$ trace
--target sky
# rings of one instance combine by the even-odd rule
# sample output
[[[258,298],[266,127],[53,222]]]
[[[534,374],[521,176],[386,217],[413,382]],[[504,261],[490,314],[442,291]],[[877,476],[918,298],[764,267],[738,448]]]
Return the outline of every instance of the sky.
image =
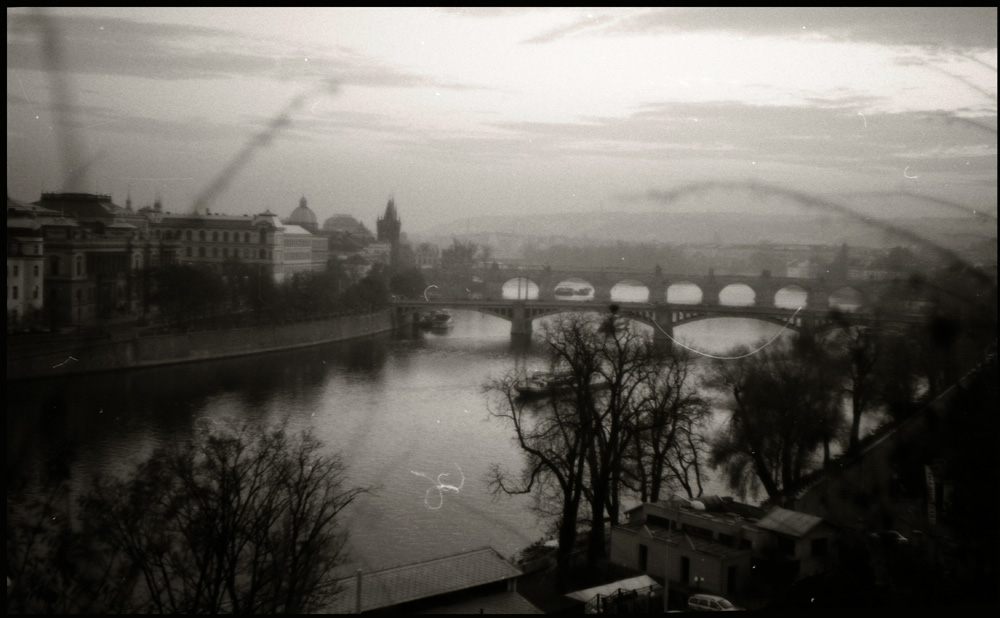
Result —
[[[997,8],[726,8],[448,8],[156,8],[7,9],[7,191],[14,198],[35,202],[43,191],[94,191],[140,207],[160,198],[166,211],[244,214],[269,210],[286,218],[304,195],[320,221],[334,214],[352,214],[370,227],[393,195],[406,232],[425,231],[462,218],[496,214],[662,212],[667,226],[670,211],[805,212],[830,204],[878,217],[997,213]]]

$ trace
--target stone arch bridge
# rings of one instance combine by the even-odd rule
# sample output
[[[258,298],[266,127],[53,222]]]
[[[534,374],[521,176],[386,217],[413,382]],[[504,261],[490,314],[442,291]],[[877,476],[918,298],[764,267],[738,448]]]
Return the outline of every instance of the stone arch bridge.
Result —
[[[765,273],[759,276],[719,275],[682,275],[612,269],[590,270],[521,269],[492,269],[483,278],[485,292],[476,298],[441,298],[395,301],[396,314],[404,320],[415,312],[443,308],[472,310],[510,320],[512,336],[530,335],[534,319],[569,311],[607,311],[612,302],[612,290],[616,284],[626,282],[645,286],[649,292],[648,302],[615,302],[621,316],[652,326],[656,341],[672,341],[674,327],[691,322],[718,317],[743,317],[778,323],[800,333],[815,335],[840,326],[893,322],[905,324],[919,324],[923,318],[919,314],[877,315],[865,308],[893,289],[894,282],[818,278],[814,279],[772,277]],[[693,284],[701,290],[702,300],[697,304],[667,303],[666,292],[675,283]],[[592,286],[594,298],[585,301],[558,299],[555,294],[556,287],[568,280]],[[521,278],[534,282],[539,291],[535,299],[503,299],[503,288],[506,283]],[[748,286],[754,294],[754,302],[746,307],[720,303],[720,293],[729,286],[738,284]],[[846,288],[856,292],[860,307],[857,311],[843,312],[831,308],[830,295]],[[803,290],[806,303],[796,308],[780,307],[775,304],[776,293],[786,289]]]
[[[729,286],[744,285],[753,291],[755,307],[774,307],[776,294],[783,289],[800,289],[806,294],[806,307],[813,309],[826,309],[830,307],[830,297],[835,292],[847,289],[857,292],[861,305],[870,305],[892,286],[892,281],[864,280],[829,277],[812,278],[774,277],[766,271],[759,275],[717,275],[712,271],[704,275],[665,273],[660,270],[640,271],[616,268],[584,269],[575,270],[540,267],[522,267],[518,268],[495,268],[487,270],[482,276],[484,287],[483,298],[503,298],[503,286],[512,280],[525,279],[538,287],[538,301],[556,300],[555,291],[560,284],[570,280],[587,285],[593,290],[593,300],[600,302],[612,302],[612,288],[621,283],[639,284],[649,290],[648,302],[655,304],[667,301],[666,294],[670,286],[677,284],[695,285],[701,292],[701,305],[719,305],[719,294]]]

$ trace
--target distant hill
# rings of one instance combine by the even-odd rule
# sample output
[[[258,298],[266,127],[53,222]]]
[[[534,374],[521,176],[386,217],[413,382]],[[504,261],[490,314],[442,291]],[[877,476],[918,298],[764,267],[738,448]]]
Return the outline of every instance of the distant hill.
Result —
[[[505,245],[518,239],[522,242],[545,239],[549,243],[556,241],[626,242],[680,244],[754,244],[762,242],[777,244],[847,244],[874,248],[916,244],[903,236],[889,232],[873,223],[836,216],[757,214],[710,212],[703,213],[689,212],[593,212],[589,213],[557,213],[526,216],[488,216],[465,218],[432,230],[412,233],[415,238],[444,245],[450,243],[452,237],[506,240],[498,244]],[[920,238],[925,238],[959,252],[997,237],[996,222],[967,217],[923,218],[882,220],[885,225],[905,230]]]

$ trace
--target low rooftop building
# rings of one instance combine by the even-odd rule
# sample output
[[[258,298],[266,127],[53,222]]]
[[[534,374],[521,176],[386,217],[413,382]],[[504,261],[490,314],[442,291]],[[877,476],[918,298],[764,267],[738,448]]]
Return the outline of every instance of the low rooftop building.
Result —
[[[525,599],[516,593],[515,580],[522,572],[489,546],[474,550],[431,560],[374,571],[343,579],[337,583],[344,588],[329,611],[335,613],[401,612],[406,613],[460,613],[465,610],[475,613],[541,613]]]

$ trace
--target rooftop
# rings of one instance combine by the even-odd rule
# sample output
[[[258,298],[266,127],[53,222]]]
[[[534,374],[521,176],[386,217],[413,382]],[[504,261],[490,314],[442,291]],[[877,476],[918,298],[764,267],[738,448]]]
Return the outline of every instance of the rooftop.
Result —
[[[676,547],[682,545],[696,551],[721,558],[726,558],[746,553],[750,551],[749,549],[735,548],[723,543],[678,531],[672,531],[664,526],[653,524],[644,524],[640,522],[636,522],[615,527],[619,530],[623,530],[637,534],[645,528],[654,539],[666,542]]]
[[[775,507],[763,518],[756,523],[758,527],[775,532],[797,537],[805,536],[811,530],[824,521],[820,517],[813,515],[789,510],[779,507]]]
[[[520,570],[511,564],[492,548],[485,547],[471,551],[437,559],[361,574],[361,611],[370,611],[515,578],[521,574]],[[329,611],[335,613],[350,613],[356,610],[357,577],[348,577],[337,582],[344,588]]]
[[[517,592],[502,592],[462,601],[451,604],[429,608],[417,613],[430,614],[543,614],[542,610],[535,606]]]

